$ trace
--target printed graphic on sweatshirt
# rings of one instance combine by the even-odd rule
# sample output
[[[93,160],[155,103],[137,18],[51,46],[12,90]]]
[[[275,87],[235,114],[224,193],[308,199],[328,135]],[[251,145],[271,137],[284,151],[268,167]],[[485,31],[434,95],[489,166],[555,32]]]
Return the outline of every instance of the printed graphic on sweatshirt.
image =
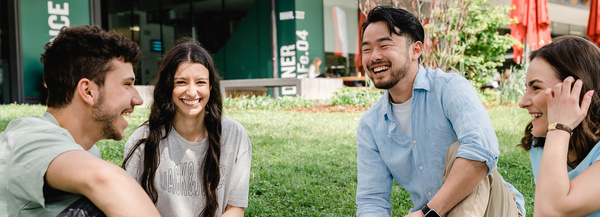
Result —
[[[190,161],[177,164],[165,171],[160,171],[160,181],[162,190],[163,190],[175,195],[186,196],[199,196],[201,190],[199,185],[197,173],[198,168],[196,168],[193,162]]]
[[[189,161],[190,162],[185,162],[174,165],[173,167],[159,173],[160,183],[162,190],[174,195],[185,196],[191,196],[198,197],[202,191],[202,195],[205,195],[201,188],[198,175],[201,171],[194,165],[200,165],[200,162],[196,163]],[[224,186],[227,174],[227,165],[220,165],[220,173],[221,175],[219,184],[216,190],[221,190]]]

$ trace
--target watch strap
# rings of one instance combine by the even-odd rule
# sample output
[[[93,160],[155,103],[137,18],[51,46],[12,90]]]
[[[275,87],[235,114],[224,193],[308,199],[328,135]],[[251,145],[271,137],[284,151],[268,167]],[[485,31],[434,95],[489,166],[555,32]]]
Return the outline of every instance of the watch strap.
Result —
[[[430,209],[427,205],[426,203],[425,206],[422,207],[421,210],[424,214],[425,217],[440,217],[440,216],[434,209]]]
[[[568,126],[567,125],[555,122],[553,122],[548,125],[547,131],[558,130],[562,130],[568,132],[570,134],[572,134],[573,130]]]

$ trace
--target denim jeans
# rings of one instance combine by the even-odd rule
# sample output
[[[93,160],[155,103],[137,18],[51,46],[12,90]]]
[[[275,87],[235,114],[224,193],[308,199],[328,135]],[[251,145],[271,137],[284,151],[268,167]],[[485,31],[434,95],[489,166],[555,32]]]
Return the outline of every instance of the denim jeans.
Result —
[[[68,207],[60,213],[57,217],[106,217],[106,215],[98,208],[87,198],[83,195],[81,198],[74,202]]]

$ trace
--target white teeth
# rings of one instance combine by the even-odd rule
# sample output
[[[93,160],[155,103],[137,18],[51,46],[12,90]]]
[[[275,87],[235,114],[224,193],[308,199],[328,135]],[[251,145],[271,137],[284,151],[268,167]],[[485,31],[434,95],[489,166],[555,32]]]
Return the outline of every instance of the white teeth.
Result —
[[[194,100],[188,101],[190,100],[184,100],[182,99],[183,102],[188,105],[193,105],[199,102],[199,98],[198,100]]]
[[[374,73],[378,73],[382,71],[384,71],[390,68],[388,67],[390,66],[380,66],[382,67],[377,67],[373,69]]]
[[[540,117],[543,115],[541,114],[531,114],[531,117],[534,118]]]

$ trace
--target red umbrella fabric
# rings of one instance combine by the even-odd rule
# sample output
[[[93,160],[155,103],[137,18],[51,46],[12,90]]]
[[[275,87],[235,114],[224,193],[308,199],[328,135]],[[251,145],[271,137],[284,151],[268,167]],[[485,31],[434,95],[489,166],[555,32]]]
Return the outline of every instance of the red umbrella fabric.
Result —
[[[590,10],[590,14],[587,27],[586,34],[590,39],[592,42],[600,46],[600,17],[598,16],[598,12],[600,9],[600,5],[598,1],[599,0],[591,0]]]
[[[509,17],[517,19],[518,23],[511,25],[511,35],[517,40],[522,42],[525,37],[527,44],[536,50],[551,41],[550,28],[549,29],[550,21],[548,13],[546,0],[512,0],[512,7],[515,8],[511,11]],[[523,48],[519,45],[513,45],[514,61],[517,62],[522,62]]]
[[[361,11],[359,11],[358,33],[357,40],[357,46],[356,53],[354,59],[354,64],[356,69],[357,75],[365,75],[362,63],[362,37],[361,39],[362,33],[362,25],[366,19],[366,18],[365,14]]]

